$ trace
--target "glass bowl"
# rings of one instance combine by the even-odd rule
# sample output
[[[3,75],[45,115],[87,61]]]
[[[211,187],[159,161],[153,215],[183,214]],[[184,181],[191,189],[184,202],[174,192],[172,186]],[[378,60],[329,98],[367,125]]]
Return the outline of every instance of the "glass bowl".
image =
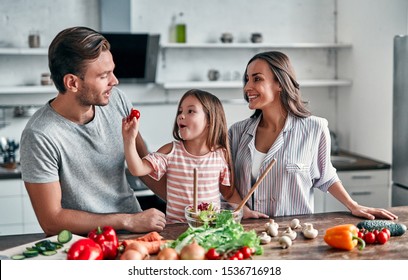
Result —
[[[223,211],[231,211],[235,222],[240,223],[242,219],[243,215],[243,208],[238,212],[233,212],[238,206],[237,204],[225,202],[221,202],[220,204],[212,203],[212,209],[205,213],[202,213],[206,211],[198,210],[198,213],[195,213],[193,209],[193,205],[191,204],[185,207],[185,217],[189,226],[194,228],[202,226],[207,223],[210,226],[215,226],[215,221],[217,214]]]

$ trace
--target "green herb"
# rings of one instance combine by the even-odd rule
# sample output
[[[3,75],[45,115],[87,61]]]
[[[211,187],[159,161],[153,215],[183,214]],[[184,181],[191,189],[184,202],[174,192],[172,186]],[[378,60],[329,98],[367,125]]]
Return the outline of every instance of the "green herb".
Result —
[[[255,249],[255,254],[259,255],[263,254],[263,249],[260,244],[260,240],[255,230],[245,231],[242,225],[234,221],[231,211],[221,211],[215,218],[215,226],[210,227],[208,224],[195,228],[190,227],[175,240],[167,243],[167,247],[175,248],[179,252],[185,245],[189,244],[194,240],[205,249],[216,248],[218,252],[225,252],[235,250],[245,246]]]

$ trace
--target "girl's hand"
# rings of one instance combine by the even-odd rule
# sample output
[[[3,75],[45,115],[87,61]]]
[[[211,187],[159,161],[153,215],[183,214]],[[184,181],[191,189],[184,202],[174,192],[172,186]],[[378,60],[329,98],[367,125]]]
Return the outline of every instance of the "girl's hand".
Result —
[[[122,121],[122,135],[124,140],[136,139],[138,133],[139,127],[139,121],[135,118],[133,118],[129,120],[126,119],[128,118],[123,118]]]

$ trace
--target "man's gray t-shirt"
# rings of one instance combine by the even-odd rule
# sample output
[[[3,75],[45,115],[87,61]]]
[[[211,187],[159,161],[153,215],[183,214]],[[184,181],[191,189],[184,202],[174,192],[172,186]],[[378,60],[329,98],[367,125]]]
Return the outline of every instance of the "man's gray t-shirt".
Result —
[[[105,106],[95,106],[95,115],[92,121],[84,125],[79,125],[64,118],[53,110],[49,102],[35,113],[28,122],[22,134],[20,149],[20,157],[23,181],[31,183],[45,183],[59,181],[61,186],[62,194],[62,208],[73,209],[97,213],[133,213],[142,211],[140,206],[126,179],[124,150],[121,129],[122,118],[130,112],[131,104],[123,93],[116,88],[112,88],[109,104]]]

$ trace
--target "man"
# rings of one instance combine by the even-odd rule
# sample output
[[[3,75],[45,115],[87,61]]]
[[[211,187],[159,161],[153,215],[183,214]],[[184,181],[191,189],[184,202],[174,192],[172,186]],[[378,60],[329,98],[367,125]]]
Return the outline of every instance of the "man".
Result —
[[[100,33],[85,27],[73,27],[61,31],[54,39],[49,48],[49,67],[53,81],[58,91],[57,96],[36,112],[28,122],[22,134],[20,157],[23,179],[37,217],[42,228],[47,235],[53,235],[65,228],[76,234],[85,234],[98,226],[109,225],[116,229],[134,232],[161,231],[165,226],[165,215],[155,208],[142,211],[133,191],[126,180],[125,165],[121,127],[122,118],[128,115],[132,106],[124,94],[114,87],[119,83],[114,74],[114,63],[108,42]],[[137,136],[137,148],[142,154],[146,154],[147,150],[140,135]],[[151,189],[160,191],[159,184],[155,186],[153,181]]]

